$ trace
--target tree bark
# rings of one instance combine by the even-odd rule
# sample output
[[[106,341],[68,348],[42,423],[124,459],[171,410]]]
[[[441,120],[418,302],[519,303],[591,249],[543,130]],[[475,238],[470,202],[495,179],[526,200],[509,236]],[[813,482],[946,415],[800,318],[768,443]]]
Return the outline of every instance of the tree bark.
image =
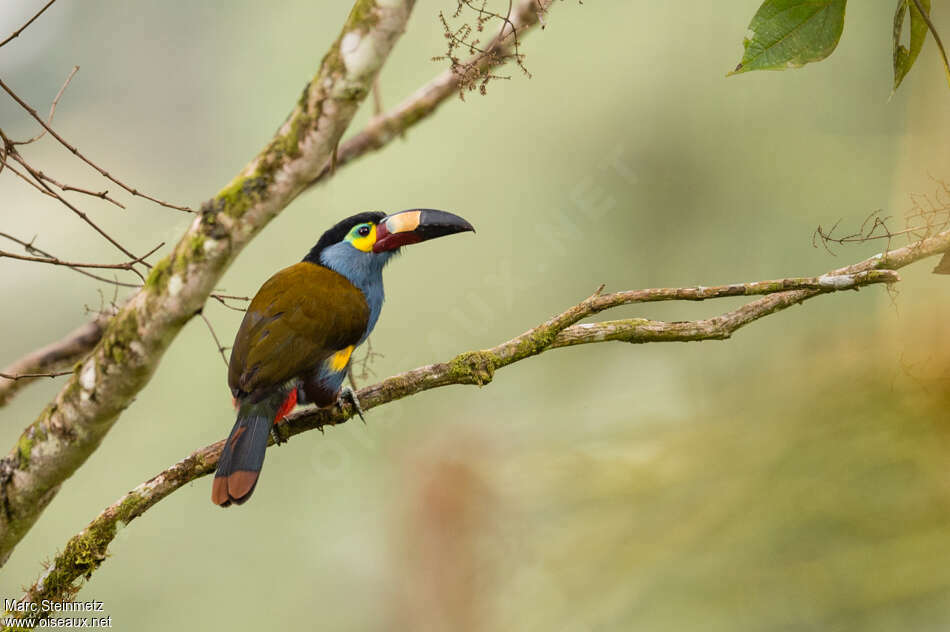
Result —
[[[201,309],[218,280],[241,250],[321,172],[404,28],[415,0],[357,0],[340,33],[322,60],[319,70],[303,90],[297,104],[269,144],[226,187],[204,205],[171,254],[155,265],[144,286],[116,313],[92,353],[77,368],[53,402],[23,432],[17,444],[0,466],[0,564],[4,562],[58,491],[60,485],[90,456],[119,416],[150,379],[163,354],[182,327]]]
[[[894,270],[935,255],[950,252],[950,230],[905,246],[816,277],[803,277],[715,286],[646,289],[603,294],[600,289],[587,299],[521,335],[488,349],[465,352],[446,362],[423,366],[392,377],[358,391],[358,398],[365,411],[420,392],[444,386],[467,384],[483,386],[492,381],[496,370],[555,348],[611,341],[635,343],[725,340],[745,325],[815,297],[880,283],[891,284],[901,280]],[[215,470],[223,441],[202,448],[135,488],[99,514],[84,530],[69,540],[44,573],[26,592],[22,600],[36,602],[45,599],[57,600],[72,595],[79,589],[78,581],[91,575],[106,558],[108,547],[120,525],[124,527],[180,487]],[[582,324],[582,319],[621,305],[663,301],[698,301],[737,296],[762,296],[740,307],[713,318],[696,321],[663,322],[637,318]],[[305,409],[286,418],[277,428],[285,438],[329,425],[344,423],[356,413],[348,403],[345,408]]]

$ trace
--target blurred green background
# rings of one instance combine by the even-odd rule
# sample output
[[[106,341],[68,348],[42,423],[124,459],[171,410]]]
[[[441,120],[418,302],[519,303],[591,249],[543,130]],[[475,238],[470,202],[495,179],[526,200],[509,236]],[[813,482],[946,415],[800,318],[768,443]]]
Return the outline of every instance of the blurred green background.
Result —
[[[101,601],[122,630],[308,628],[350,630],[943,630],[950,626],[950,479],[948,475],[950,380],[947,278],[929,275],[934,260],[907,269],[895,295],[880,287],[819,298],[750,326],[725,343],[586,346],[552,352],[505,369],[484,389],[451,386],[371,411],[366,421],[302,436],[271,452],[253,503],[223,512],[209,503],[210,479],[196,480],[120,532],[108,559],[79,596]],[[373,338],[377,378],[505,341],[588,295],[603,282],[610,290],[732,282],[817,274],[878,252],[882,242],[839,248],[835,257],[810,241],[817,224],[856,227],[877,208],[900,224],[914,194],[929,195],[950,175],[950,100],[932,40],[897,95],[889,100],[893,2],[851,3],[841,44],[829,60],[792,72],[723,77],[741,57],[741,38],[760,0],[707,3],[565,2],[524,43],[531,80],[518,72],[444,108],[379,154],[366,157],[295,202],[245,251],[220,283],[231,294],[252,294],[271,273],[298,260],[330,224],[358,210],[433,207],[456,211],[474,223],[479,233],[411,248],[387,270],[387,305]],[[215,193],[255,154],[280,124],[342,24],[350,2],[135,2],[62,0],[0,54],[0,76],[42,112],[74,63],[82,67],[58,107],[55,128],[87,154],[148,193],[195,206]],[[153,379],[90,459],[68,482],[0,573],[0,597],[15,597],[65,541],[120,495],[197,448],[224,437],[233,421],[223,364],[203,323],[196,318],[177,338]],[[5,260],[0,265],[0,365],[82,324],[112,291],[72,272]],[[66,258],[107,261],[115,253],[76,219],[6,173],[0,175],[0,227]],[[384,105],[395,104],[445,67],[429,59],[445,51],[438,10],[453,11],[450,0],[421,0],[380,81]],[[83,200],[84,207],[136,252],[176,239],[191,220],[183,214],[131,199],[127,211]],[[62,382],[33,384],[0,412],[0,445],[11,445]],[[102,188],[95,175],[46,138],[26,155],[58,178]],[[739,302],[635,306],[608,314],[683,320],[714,315]],[[40,5],[35,1],[7,0],[0,4],[0,34],[9,33]],[[9,136],[30,136],[35,130],[11,101],[0,99],[0,120]],[[206,313],[229,343],[241,316],[211,302]],[[934,22],[950,39],[950,14],[936,2]],[[352,130],[368,119],[368,102]]]

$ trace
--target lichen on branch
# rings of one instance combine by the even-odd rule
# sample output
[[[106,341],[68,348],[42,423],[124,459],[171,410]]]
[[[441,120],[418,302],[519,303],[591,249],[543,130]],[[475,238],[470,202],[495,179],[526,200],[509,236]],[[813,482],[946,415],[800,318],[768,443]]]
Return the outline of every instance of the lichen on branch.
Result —
[[[148,382],[165,351],[182,327],[202,308],[220,278],[239,252],[317,176],[328,160],[399,36],[403,33],[414,0],[359,0],[292,111],[271,142],[218,195],[206,202],[171,253],[153,267],[144,284],[106,325],[102,338],[39,417],[25,429],[18,443],[0,463],[0,502],[6,511],[0,512],[0,564],[6,561],[12,550],[56,494],[61,484],[91,455],[121,413]],[[346,57],[352,46],[361,52],[356,63]]]
[[[490,348],[462,353],[445,362],[423,366],[388,378],[358,391],[358,398],[364,411],[428,390],[449,385],[487,385],[501,368],[556,348],[612,341],[640,343],[728,339],[739,328],[796,304],[824,294],[847,291],[874,284],[893,284],[900,280],[895,270],[920,260],[950,251],[950,230],[817,277],[802,277],[714,286],[645,289],[604,294],[601,287],[593,295],[517,337]],[[51,562],[45,575],[27,589],[24,600],[59,599],[74,593],[103,560],[118,525],[124,526],[183,485],[214,471],[224,441],[220,441],[200,449],[129,492],[97,516],[84,530],[72,538]],[[700,301],[739,296],[760,297],[736,309],[705,320],[668,322],[636,318],[581,324],[585,318],[622,305],[661,301]],[[278,428],[284,438],[326,426],[344,423],[356,413],[350,404],[321,409],[308,408],[286,418]]]

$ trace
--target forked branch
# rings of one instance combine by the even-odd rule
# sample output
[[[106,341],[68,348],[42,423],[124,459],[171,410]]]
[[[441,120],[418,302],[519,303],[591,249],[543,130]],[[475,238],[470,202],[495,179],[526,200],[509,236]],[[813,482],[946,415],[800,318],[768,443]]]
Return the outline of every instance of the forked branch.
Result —
[[[600,289],[588,298],[525,333],[491,348],[461,353],[447,362],[419,367],[359,390],[358,397],[365,411],[429,389],[458,384],[487,385],[493,378],[496,370],[552,349],[608,341],[639,343],[727,339],[742,326],[819,295],[881,283],[890,284],[900,280],[895,270],[919,260],[950,251],[950,230],[817,277],[793,278],[705,287],[647,289],[603,294]],[[83,577],[89,577],[106,558],[107,550],[119,526],[124,526],[184,485],[214,471],[223,441],[201,448],[126,494],[96,517],[84,530],[69,540],[41,578],[28,589],[22,599],[34,602],[44,599],[58,600],[75,594]],[[677,300],[697,301],[736,296],[761,296],[736,309],[702,321],[668,322],[636,318],[581,324],[580,320],[612,308],[637,303]],[[285,437],[346,422],[354,413],[348,403],[345,408],[307,409],[288,417],[278,428]]]
[[[233,180],[203,205],[170,254],[153,266],[142,287],[117,309],[97,344],[65,382],[56,397],[21,434],[18,442],[0,462],[0,565],[4,562],[71,474],[97,449],[110,428],[150,379],[164,353],[182,327],[202,309],[222,275],[238,253],[312,181],[329,158],[399,36],[403,34],[414,0],[358,0],[293,109],[271,141]],[[31,115],[45,128],[45,121],[30,108]],[[8,143],[4,142],[4,156],[14,156]],[[36,183],[56,195],[42,179]],[[65,144],[51,128],[47,132]],[[8,87],[0,80],[0,90]]]
[[[458,92],[462,78],[450,69],[439,74],[394,108],[373,118],[365,128],[339,145],[335,167],[340,168],[371,152],[381,149],[433,114],[440,105]],[[509,22],[514,25],[520,35],[539,24],[542,12],[546,12],[553,0],[521,0],[512,11]],[[494,55],[478,54],[465,63],[481,68],[486,72],[503,62],[512,48],[514,40],[507,22],[504,34],[500,32],[486,49],[498,53]],[[307,187],[311,187],[326,180],[330,175],[330,163],[328,162]],[[248,300],[248,297],[234,297],[213,293],[211,297],[230,309],[237,309],[226,303],[224,299]],[[86,354],[99,341],[94,339],[73,361]],[[0,396],[0,407],[8,400]],[[96,278],[111,283],[109,279]]]

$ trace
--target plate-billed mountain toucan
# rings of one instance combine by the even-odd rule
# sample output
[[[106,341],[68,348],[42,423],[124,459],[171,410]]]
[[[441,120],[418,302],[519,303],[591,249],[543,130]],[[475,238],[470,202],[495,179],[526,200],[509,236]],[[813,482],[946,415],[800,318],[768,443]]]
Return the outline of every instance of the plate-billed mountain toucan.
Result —
[[[222,506],[244,503],[253,492],[261,470],[270,430],[299,403],[310,403],[323,407],[338,402],[353,350],[367,338],[377,322],[384,299],[382,269],[401,246],[474,229],[464,218],[440,210],[414,209],[386,216],[379,212],[366,212],[344,219],[325,232],[303,261],[280,271],[265,282],[251,302],[233,344],[227,379],[239,413],[221,453],[212,488],[212,502]]]

